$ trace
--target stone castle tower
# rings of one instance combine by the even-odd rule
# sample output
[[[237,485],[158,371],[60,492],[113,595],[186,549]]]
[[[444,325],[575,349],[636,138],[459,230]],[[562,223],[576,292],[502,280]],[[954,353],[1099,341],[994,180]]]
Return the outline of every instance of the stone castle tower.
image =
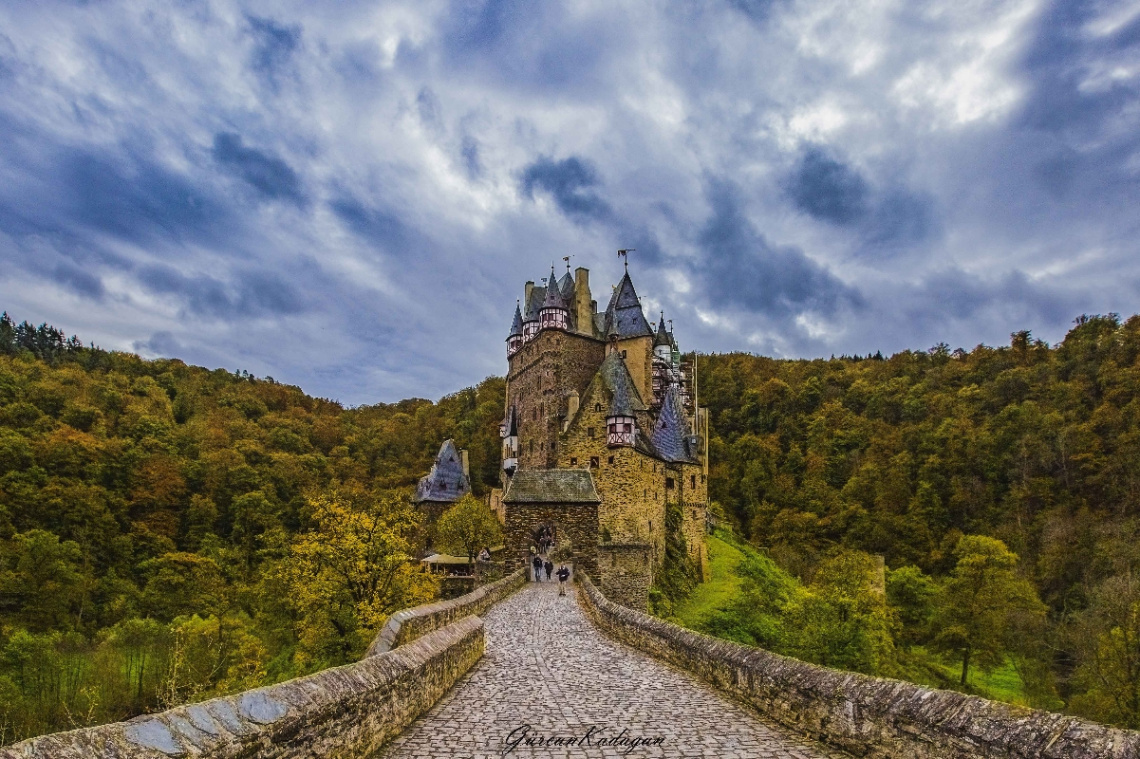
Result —
[[[578,566],[586,570],[614,600],[644,609],[653,576],[664,565],[668,532],[681,539],[703,576],[708,566],[704,535],[707,501],[707,410],[696,405],[698,387],[694,367],[683,365],[677,344],[663,317],[655,330],[647,321],[627,269],[604,310],[599,311],[591,292],[588,269],[579,268],[558,278],[553,270],[542,286],[527,282],[507,339],[508,370],[505,415],[501,427],[503,492],[492,496],[505,523],[507,559],[524,564],[536,534],[548,526]]]

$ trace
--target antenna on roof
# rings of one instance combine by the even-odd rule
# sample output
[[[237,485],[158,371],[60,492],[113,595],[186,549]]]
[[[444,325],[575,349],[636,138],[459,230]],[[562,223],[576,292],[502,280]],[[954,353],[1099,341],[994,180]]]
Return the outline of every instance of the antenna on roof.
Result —
[[[625,258],[625,268],[628,272],[628,253],[635,251],[637,249],[619,249],[617,252],[617,256]]]
[[[669,332],[672,333],[673,331],[673,321],[671,318],[669,321],[668,319],[669,328]]]

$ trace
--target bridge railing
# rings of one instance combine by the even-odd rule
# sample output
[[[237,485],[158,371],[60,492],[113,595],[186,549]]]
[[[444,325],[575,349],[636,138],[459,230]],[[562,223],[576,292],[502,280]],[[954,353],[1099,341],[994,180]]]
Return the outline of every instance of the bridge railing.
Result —
[[[484,625],[478,615],[526,582],[521,571],[461,597],[397,612],[391,617],[361,661],[280,683],[121,722],[35,737],[0,750],[0,759],[86,759],[103,756],[124,759],[160,759],[190,755],[212,759],[241,756],[250,759],[326,756],[371,756],[435,703],[481,658],[484,650]]]
[[[479,616],[496,603],[525,585],[526,581],[525,569],[521,569],[493,583],[480,587],[465,595],[453,599],[431,603],[399,611],[390,616],[378,635],[373,641],[365,655],[369,657],[394,649],[466,616]]]
[[[965,759],[975,757],[1019,759],[1137,759],[1140,755],[1140,732],[1119,730],[1069,716],[1000,703],[955,692],[931,689],[899,681],[834,670],[697,633],[617,604],[605,598],[584,573],[579,573],[582,605],[601,630],[617,640],[688,671],[792,730],[860,756],[887,759]]]

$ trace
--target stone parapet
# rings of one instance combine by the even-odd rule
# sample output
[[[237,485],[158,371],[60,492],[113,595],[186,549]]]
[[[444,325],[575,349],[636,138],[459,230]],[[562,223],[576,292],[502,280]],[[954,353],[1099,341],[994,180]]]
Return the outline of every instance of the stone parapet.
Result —
[[[765,716],[800,733],[859,756],[883,759],[1030,759],[1137,759],[1140,755],[1140,733],[1107,727],[1069,716],[1013,706],[955,692],[930,689],[904,682],[838,671],[696,633],[607,600],[585,574],[579,573],[581,605],[602,631],[617,640],[688,671],[752,707]]]
[[[91,757],[158,759],[181,756],[216,758],[278,758],[329,756],[371,756],[441,698],[484,652],[484,625],[480,618],[470,616],[389,652],[279,684],[140,717],[128,721],[42,736],[0,750],[0,759],[87,759]]]
[[[520,569],[496,582],[480,587],[469,593],[453,599],[435,602],[399,611],[391,615],[364,655],[369,657],[395,649],[466,616],[483,614],[488,608],[525,585],[526,581],[525,569]]]

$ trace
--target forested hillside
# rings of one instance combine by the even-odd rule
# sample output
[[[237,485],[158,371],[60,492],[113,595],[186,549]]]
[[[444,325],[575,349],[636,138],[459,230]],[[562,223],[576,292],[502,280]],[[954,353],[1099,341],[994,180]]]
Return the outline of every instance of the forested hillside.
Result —
[[[742,354],[701,357],[700,400],[711,407],[711,495],[740,532],[783,567],[832,597],[831,614],[866,597],[835,586],[837,564],[874,553],[886,557],[888,611],[884,625],[872,619],[858,635],[880,636],[881,646],[863,670],[908,674],[944,661],[958,670],[1016,668],[1031,702],[1065,709],[1105,722],[1140,728],[1140,423],[1140,316],[1123,322],[1113,315],[1080,318],[1062,343],[1052,348],[1024,332],[1013,335],[1010,346],[951,351],[947,346],[883,357],[780,361]]]
[[[433,596],[432,580],[408,569],[403,553],[415,535],[415,515],[408,503],[409,487],[428,470],[443,438],[469,449],[476,490],[496,482],[504,382],[493,378],[434,403],[420,399],[350,409],[267,379],[85,347],[48,326],[16,325],[5,315],[0,321],[0,745],[33,734],[122,718],[153,708],[253,686],[351,660],[358,656],[390,610]],[[351,576],[361,564],[371,572],[365,583]]]
[[[716,509],[765,557],[723,535],[716,545],[724,582],[685,607],[682,582],[654,590],[661,613],[693,614],[707,631],[830,665],[977,691],[1140,728],[1140,374],[1140,318],[1082,317],[1061,345],[1051,347],[1018,332],[1007,347],[819,360],[773,360],[744,354],[700,356],[700,401],[712,408],[711,487]],[[434,403],[420,399],[349,409],[266,378],[99,350],[46,326],[19,325],[0,318],[0,742],[106,720],[282,679],[355,658],[391,610],[432,596],[432,581],[401,560],[418,529],[407,489],[427,471],[442,439],[468,449],[477,493],[496,484],[504,382],[496,377]],[[885,578],[871,555],[885,556]]]

